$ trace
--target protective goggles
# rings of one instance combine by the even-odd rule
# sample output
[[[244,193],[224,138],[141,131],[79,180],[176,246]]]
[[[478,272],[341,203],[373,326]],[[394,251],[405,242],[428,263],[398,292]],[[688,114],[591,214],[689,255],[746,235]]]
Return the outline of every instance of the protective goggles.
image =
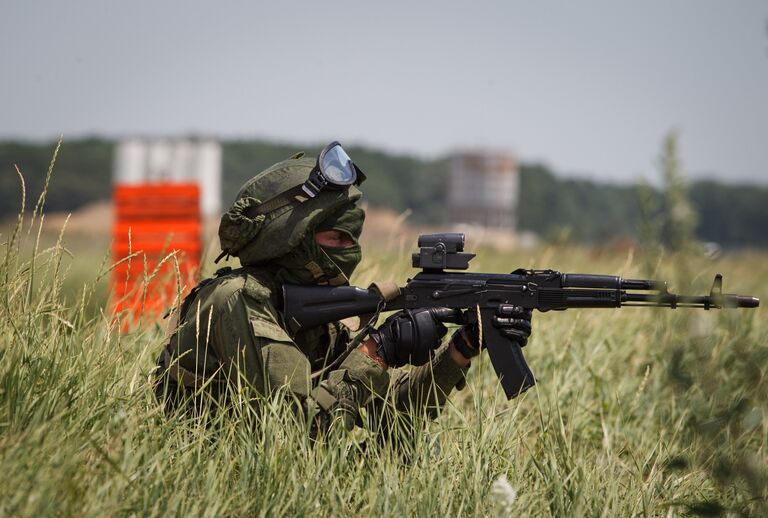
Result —
[[[325,190],[340,190],[345,189],[352,185],[358,185],[364,181],[366,177],[363,173],[354,163],[338,141],[333,141],[322,150],[307,180],[302,184],[282,192],[247,211],[248,216],[253,217],[268,213],[293,203],[302,203],[317,196],[321,192]]]
[[[343,189],[353,184],[359,185],[366,177],[353,162],[339,142],[335,141],[329,144],[321,151],[316,164],[307,180],[302,186],[302,190],[310,197],[314,197],[324,189]]]

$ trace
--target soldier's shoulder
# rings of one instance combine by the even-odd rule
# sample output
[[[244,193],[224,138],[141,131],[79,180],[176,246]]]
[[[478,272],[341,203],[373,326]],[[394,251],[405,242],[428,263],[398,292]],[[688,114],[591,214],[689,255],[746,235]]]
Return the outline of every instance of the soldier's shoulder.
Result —
[[[221,269],[210,279],[206,280],[209,284],[207,296],[214,303],[223,303],[233,298],[242,296],[246,298],[249,303],[264,304],[269,305],[275,288],[270,278],[262,273],[248,269],[241,268],[237,269]]]
[[[272,300],[274,292],[277,289],[272,280],[259,272],[244,270],[243,277],[244,278],[243,293],[251,299],[258,302],[267,302]]]
[[[274,281],[268,273],[250,268],[244,268],[226,273],[217,277],[221,283],[219,289],[223,296],[229,297],[230,302],[235,298],[242,299],[249,327],[254,336],[265,338],[272,341],[287,342],[292,341],[280,324],[280,316],[273,303],[272,293],[277,289]]]

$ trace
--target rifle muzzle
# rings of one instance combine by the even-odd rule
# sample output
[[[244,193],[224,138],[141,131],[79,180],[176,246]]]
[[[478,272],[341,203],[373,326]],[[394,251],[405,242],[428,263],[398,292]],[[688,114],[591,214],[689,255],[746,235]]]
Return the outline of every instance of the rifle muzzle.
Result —
[[[759,307],[759,298],[750,296],[728,295],[731,300],[735,299],[735,306],[731,307],[748,308],[755,308]]]

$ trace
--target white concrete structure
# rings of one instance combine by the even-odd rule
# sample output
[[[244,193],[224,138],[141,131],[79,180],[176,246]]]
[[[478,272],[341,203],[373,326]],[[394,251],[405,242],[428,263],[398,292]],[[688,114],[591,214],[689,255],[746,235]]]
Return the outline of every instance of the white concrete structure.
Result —
[[[116,149],[114,168],[114,183],[121,184],[154,183],[159,182],[197,182],[201,190],[201,209],[204,216],[219,216],[221,209],[221,188],[222,154],[221,145],[216,141],[208,139],[194,139],[130,138],[119,142]]]
[[[519,177],[517,163],[510,154],[501,152],[486,152],[474,151],[454,154],[450,159],[449,166],[448,201],[452,224],[474,224],[489,228],[514,230],[516,226],[516,216],[519,187]]]

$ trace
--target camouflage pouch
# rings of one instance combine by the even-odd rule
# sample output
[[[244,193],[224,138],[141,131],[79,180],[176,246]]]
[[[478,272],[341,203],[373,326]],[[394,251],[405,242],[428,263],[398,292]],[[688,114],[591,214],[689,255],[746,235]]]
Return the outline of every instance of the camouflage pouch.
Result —
[[[237,255],[238,252],[258,235],[263,225],[266,218],[264,215],[258,215],[252,218],[247,215],[247,211],[252,207],[258,206],[261,202],[255,198],[246,196],[238,199],[228,211],[221,218],[219,229],[219,236],[221,247],[223,252],[230,255]]]

